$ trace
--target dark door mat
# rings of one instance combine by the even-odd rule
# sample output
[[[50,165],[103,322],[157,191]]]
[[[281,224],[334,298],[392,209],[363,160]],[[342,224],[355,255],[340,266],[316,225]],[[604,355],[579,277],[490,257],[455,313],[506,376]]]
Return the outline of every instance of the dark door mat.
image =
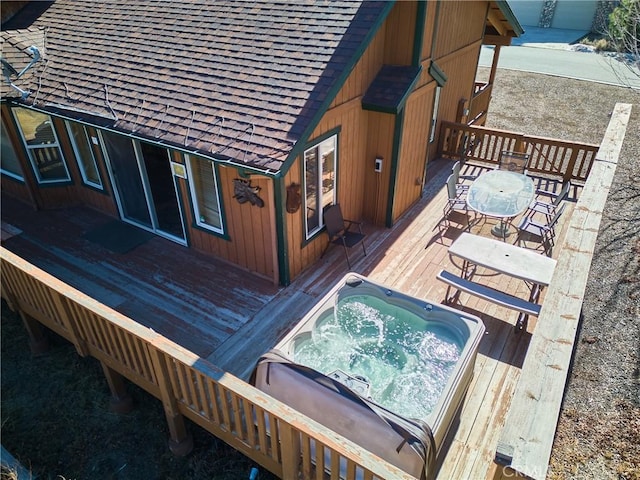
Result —
[[[84,234],[82,238],[102,246],[116,253],[124,254],[153,238],[154,234],[121,221],[114,220],[93,229]]]

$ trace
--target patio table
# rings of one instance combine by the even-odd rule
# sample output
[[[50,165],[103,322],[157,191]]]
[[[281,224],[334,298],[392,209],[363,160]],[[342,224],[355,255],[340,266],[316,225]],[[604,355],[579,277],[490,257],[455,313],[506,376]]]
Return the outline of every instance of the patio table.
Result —
[[[500,219],[500,223],[494,226],[491,231],[493,235],[504,239],[510,234],[509,227],[510,220],[527,209],[534,197],[535,191],[533,181],[526,175],[506,170],[492,170],[481,175],[470,185],[467,195],[467,205],[473,210],[483,215]]]

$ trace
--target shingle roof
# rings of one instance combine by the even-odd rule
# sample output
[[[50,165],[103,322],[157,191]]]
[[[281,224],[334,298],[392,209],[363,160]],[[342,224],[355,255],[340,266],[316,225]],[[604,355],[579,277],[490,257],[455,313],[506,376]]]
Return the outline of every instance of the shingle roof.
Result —
[[[15,84],[32,92],[26,101],[39,107],[59,111],[67,116],[106,126],[220,158],[230,157],[241,163],[277,172],[295,143],[304,139],[320,111],[331,100],[328,96],[344,72],[353,66],[372,34],[389,10],[389,2],[322,0],[298,0],[285,3],[279,1],[125,0],[90,1],[58,0],[37,19],[28,32],[41,28],[45,60]],[[21,38],[26,30],[12,31],[3,28],[3,56],[7,43],[27,45]]]

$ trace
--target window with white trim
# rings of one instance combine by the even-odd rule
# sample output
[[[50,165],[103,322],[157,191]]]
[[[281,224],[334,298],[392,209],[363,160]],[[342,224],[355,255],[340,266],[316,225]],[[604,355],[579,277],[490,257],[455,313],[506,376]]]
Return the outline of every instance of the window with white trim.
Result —
[[[0,154],[0,172],[10,177],[23,181],[24,179],[19,160],[7,132],[7,131],[3,120],[0,124],[0,133],[1,131],[0,145],[1,149]]]
[[[305,222],[306,239],[309,238],[323,228],[323,210],[328,206],[336,203],[336,191],[335,176],[337,161],[337,134],[304,151],[303,157],[304,182]]]
[[[188,170],[188,179],[190,187],[196,223],[200,227],[220,233],[224,233],[221,214],[219,194],[214,162],[193,156],[185,155],[186,162]]]
[[[432,143],[434,141],[436,134],[436,129],[438,112],[441,92],[442,88],[441,86],[437,86],[435,91],[431,123],[430,130],[429,143]]]
[[[37,179],[38,183],[43,184],[70,180],[69,172],[60,148],[53,124],[49,115],[33,110],[22,108],[16,108],[12,110],[20,131],[26,149]]]
[[[82,178],[84,184],[102,190],[103,186],[96,161],[91,144],[89,134],[85,126],[75,122],[65,121],[66,125],[72,144]]]

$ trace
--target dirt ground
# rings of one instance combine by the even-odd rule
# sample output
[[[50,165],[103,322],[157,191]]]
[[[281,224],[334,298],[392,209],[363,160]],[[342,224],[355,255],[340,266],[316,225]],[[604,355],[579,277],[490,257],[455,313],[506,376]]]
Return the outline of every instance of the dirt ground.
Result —
[[[583,307],[583,318],[575,353],[575,359],[562,410],[549,471],[549,479],[640,479],[640,263],[640,93],[630,89],[530,73],[498,70],[488,126],[550,137],[594,143],[600,143],[616,101],[634,105],[615,179],[603,217]],[[26,335],[19,321],[2,305],[1,395],[2,444],[40,479],[64,480],[81,479],[247,479],[252,465],[250,461],[204,431],[194,428],[196,450],[186,458],[175,458],[167,448],[168,434],[161,403],[133,385],[130,391],[138,408],[126,416],[111,414],[105,407],[109,393],[97,361],[79,357],[69,344],[54,337],[52,350],[44,356],[33,358],[26,347]],[[261,469],[259,480],[275,478]]]

